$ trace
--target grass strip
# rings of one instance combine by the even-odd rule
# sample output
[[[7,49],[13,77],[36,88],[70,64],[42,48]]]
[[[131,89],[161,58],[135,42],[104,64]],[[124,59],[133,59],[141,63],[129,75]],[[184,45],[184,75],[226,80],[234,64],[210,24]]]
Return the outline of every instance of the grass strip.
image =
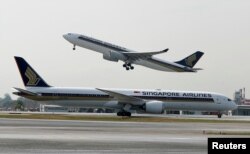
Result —
[[[42,119],[61,120],[73,120],[92,121],[108,121],[127,122],[186,122],[209,123],[250,123],[249,121],[230,120],[216,119],[217,120],[209,119],[202,119],[184,118],[164,117],[151,117],[145,116],[147,117],[140,116],[124,117],[101,115],[77,115],[59,114],[0,114],[0,118],[6,118],[25,119]]]

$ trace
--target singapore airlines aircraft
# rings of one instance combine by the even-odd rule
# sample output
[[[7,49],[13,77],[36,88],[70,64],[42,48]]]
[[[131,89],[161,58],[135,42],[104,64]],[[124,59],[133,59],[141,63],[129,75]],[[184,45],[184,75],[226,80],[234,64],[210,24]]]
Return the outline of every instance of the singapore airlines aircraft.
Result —
[[[119,116],[131,116],[131,112],[135,110],[140,112],[156,114],[161,114],[165,109],[172,110],[189,110],[212,111],[218,112],[219,119],[225,111],[236,109],[236,104],[232,100],[220,94],[205,92],[180,91],[164,90],[134,89],[119,89],[97,88],[77,88],[55,87],[51,86],[44,81],[41,76],[37,74],[33,68],[21,57],[15,57],[16,62],[18,67],[24,84],[27,89],[15,88],[17,91],[12,93],[20,96],[37,101],[41,101],[42,104],[50,104],[62,106],[75,107],[83,107],[110,108],[118,110],[117,114]]]
[[[62,36],[68,41],[73,44],[73,50],[75,50],[75,46],[78,46],[92,50],[103,54],[103,58],[110,61],[117,62],[120,60],[124,62],[123,67],[127,70],[133,70],[135,66],[132,66],[132,64],[136,64],[144,66],[153,69],[162,71],[173,72],[196,72],[197,70],[201,70],[201,68],[193,68],[198,61],[202,56],[205,53],[198,51],[187,57],[179,61],[175,62],[170,62],[154,57],[154,55],[164,53],[168,51],[168,49],[156,52],[138,52],[122,47],[109,43],[99,40],[86,36],[78,34],[69,33]]]

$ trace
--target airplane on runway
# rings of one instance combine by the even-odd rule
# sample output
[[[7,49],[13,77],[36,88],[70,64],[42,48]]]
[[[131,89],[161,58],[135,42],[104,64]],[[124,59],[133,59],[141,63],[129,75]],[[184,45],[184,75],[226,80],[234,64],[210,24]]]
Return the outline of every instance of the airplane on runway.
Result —
[[[27,89],[15,88],[17,91],[12,93],[32,100],[40,101],[43,104],[50,104],[70,107],[109,108],[118,110],[117,115],[120,116],[131,116],[131,112],[136,110],[137,111],[145,113],[160,114],[165,110],[188,110],[211,111],[218,112],[219,119],[225,111],[236,109],[237,105],[232,100],[225,96],[218,94],[209,92],[177,91],[167,90],[131,89],[121,89],[99,88],[77,88],[55,87],[51,86],[45,82],[39,74],[21,57],[15,57],[16,62],[24,84]]]
[[[167,52],[169,50],[167,49],[161,51],[153,52],[138,52],[122,47],[96,39],[83,35],[71,33],[69,33],[62,36],[68,41],[73,44],[73,50],[75,50],[75,47],[78,46],[91,50],[98,52],[103,54],[103,59],[115,62],[117,62],[120,60],[124,62],[123,67],[127,70],[133,70],[134,68],[133,64],[141,65],[149,68],[162,71],[173,72],[196,72],[202,68],[194,68],[195,65],[198,61],[203,55],[205,53],[198,51],[183,59],[179,61],[173,62],[166,61],[155,57],[153,56],[155,55]]]

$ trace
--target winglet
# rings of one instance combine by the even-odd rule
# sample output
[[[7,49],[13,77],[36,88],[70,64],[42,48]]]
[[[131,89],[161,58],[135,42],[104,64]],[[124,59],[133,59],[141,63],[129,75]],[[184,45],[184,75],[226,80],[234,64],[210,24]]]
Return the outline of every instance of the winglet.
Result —
[[[39,75],[25,60],[21,57],[16,57],[16,56],[14,57],[18,67],[20,73],[23,81],[24,85],[30,87],[50,87]]]
[[[165,48],[167,49],[162,50],[162,52],[166,52],[170,49],[169,48]]]
[[[149,52],[153,55],[164,53],[168,51],[170,49],[168,48],[165,49],[161,51],[151,52]]]

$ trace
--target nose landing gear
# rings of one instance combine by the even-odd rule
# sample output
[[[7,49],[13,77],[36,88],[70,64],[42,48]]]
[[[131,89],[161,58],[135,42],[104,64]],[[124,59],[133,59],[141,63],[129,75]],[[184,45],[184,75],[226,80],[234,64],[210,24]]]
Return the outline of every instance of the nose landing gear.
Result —
[[[222,113],[218,113],[217,117],[218,115],[218,118],[220,118],[222,117]]]
[[[77,49],[75,47],[75,43],[73,46],[73,50]]]

